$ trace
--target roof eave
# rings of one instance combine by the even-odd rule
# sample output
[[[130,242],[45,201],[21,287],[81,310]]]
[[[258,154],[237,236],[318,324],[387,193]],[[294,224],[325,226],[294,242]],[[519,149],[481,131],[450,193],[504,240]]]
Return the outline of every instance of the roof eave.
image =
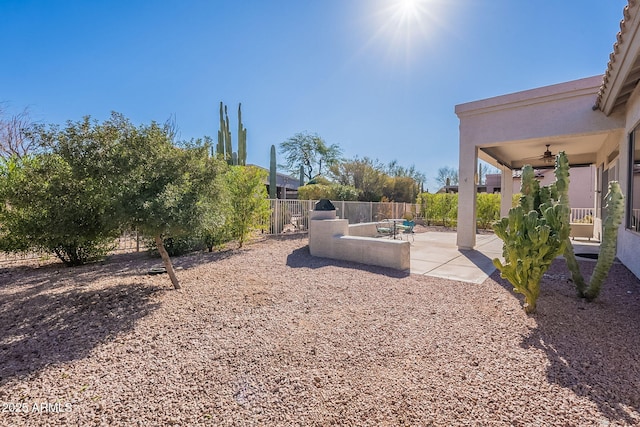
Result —
[[[607,66],[594,108],[602,110],[608,116],[618,107],[625,104],[640,78],[638,71],[638,56],[636,52],[640,52],[640,40],[637,36],[639,26],[638,11],[640,4],[637,0],[629,0],[623,11],[623,18],[620,23],[620,30],[616,36],[616,41],[613,46],[613,51],[610,55]]]

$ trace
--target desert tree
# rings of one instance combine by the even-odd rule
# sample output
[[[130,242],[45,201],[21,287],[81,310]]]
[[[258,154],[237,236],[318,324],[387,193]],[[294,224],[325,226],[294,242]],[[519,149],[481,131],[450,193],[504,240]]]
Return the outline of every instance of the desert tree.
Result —
[[[29,136],[33,123],[28,108],[23,109],[22,111],[16,114],[10,114],[5,104],[0,104],[0,157],[7,158],[14,156],[21,158],[34,149],[36,145],[35,141]]]
[[[31,130],[30,139],[39,147],[36,154],[25,153],[21,156],[17,153],[2,160],[0,186],[0,221],[2,225],[0,244],[6,250],[20,251],[33,250],[52,252],[67,265],[79,265],[101,257],[107,253],[121,229],[117,206],[117,193],[119,186],[113,181],[121,175],[111,167],[109,156],[105,156],[130,125],[125,120],[111,121],[100,124],[85,117],[82,121],[68,123],[62,130],[56,126],[38,126]]]
[[[179,147],[172,143],[170,127],[153,123],[140,127],[123,139],[118,150],[118,159],[124,174],[122,201],[123,216],[128,223],[146,235],[153,238],[166,270],[175,289],[179,289],[180,285],[170,258],[164,246],[163,237],[185,234],[208,227],[204,222],[214,220],[215,216],[209,215],[210,211],[215,209],[221,186],[220,179],[226,165],[209,155],[210,147],[199,139]]]
[[[437,174],[435,178],[436,183],[438,183],[442,187],[448,185],[458,185],[458,170],[455,168],[447,166],[438,169]]]
[[[386,174],[384,165],[378,161],[367,157],[361,158],[357,157],[353,159],[340,162],[335,164],[330,167],[330,174],[333,179],[341,185],[354,187],[359,191],[359,201],[380,201],[384,195],[384,188],[388,186],[390,177]]]
[[[420,193],[426,180],[426,175],[415,168],[414,164],[409,167],[404,167],[399,164],[397,160],[392,160],[387,166],[386,171],[393,181],[389,187],[393,187],[393,197],[386,196],[392,200],[415,203],[417,195]]]
[[[226,229],[231,233],[231,237],[237,241],[241,248],[252,231],[262,229],[268,222],[270,214],[270,205],[264,183],[267,179],[267,172],[259,168],[251,166],[231,166],[224,176],[230,205],[228,212]]]
[[[309,180],[323,173],[323,167],[328,168],[339,162],[342,151],[340,147],[336,144],[328,144],[318,135],[305,132],[296,134],[279,145],[280,152],[283,154],[285,163],[281,166],[296,175],[300,172],[300,166],[303,167],[304,176]]]

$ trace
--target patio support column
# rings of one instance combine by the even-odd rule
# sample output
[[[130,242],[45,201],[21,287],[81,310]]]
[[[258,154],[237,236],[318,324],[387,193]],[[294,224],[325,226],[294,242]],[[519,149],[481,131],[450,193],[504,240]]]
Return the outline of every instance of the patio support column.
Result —
[[[500,216],[504,217],[508,216],[508,213],[511,207],[513,192],[513,174],[511,169],[505,166],[501,166],[501,203]]]
[[[457,226],[457,245],[459,249],[473,249],[476,243],[476,196],[477,188],[476,181],[477,171],[478,151],[476,146],[471,144],[466,144],[462,140],[460,146],[459,169],[458,219]]]

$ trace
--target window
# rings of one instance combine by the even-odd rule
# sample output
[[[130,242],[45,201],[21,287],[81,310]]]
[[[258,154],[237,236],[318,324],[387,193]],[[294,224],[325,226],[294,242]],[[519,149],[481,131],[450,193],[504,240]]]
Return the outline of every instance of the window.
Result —
[[[602,218],[602,202],[603,176],[604,170],[601,164],[596,170],[596,186],[597,192],[595,196],[595,200],[596,218]]]
[[[629,136],[629,170],[628,189],[627,193],[628,197],[626,221],[626,227],[636,232],[640,232],[640,142],[636,140],[636,133],[640,127],[634,130]]]

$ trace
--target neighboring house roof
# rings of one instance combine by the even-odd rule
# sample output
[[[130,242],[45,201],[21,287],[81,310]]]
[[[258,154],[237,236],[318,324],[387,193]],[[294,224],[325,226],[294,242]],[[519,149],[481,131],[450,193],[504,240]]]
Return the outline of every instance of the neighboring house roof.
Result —
[[[637,84],[640,79],[640,59],[639,50],[640,39],[637,35],[640,21],[638,14],[640,7],[640,2],[636,0],[628,0],[628,4],[624,7],[623,18],[620,23],[620,30],[616,36],[616,41],[613,46],[613,51],[610,55],[603,81],[598,93],[594,109],[599,109],[607,115],[611,114],[617,107],[626,104]]]
[[[294,177],[289,175],[277,172],[276,175],[276,186],[282,188],[286,188],[289,190],[297,190],[299,187],[299,178]],[[269,173],[269,169],[256,165],[247,165],[257,167],[266,171]],[[269,185],[269,179],[268,177],[264,184]]]

